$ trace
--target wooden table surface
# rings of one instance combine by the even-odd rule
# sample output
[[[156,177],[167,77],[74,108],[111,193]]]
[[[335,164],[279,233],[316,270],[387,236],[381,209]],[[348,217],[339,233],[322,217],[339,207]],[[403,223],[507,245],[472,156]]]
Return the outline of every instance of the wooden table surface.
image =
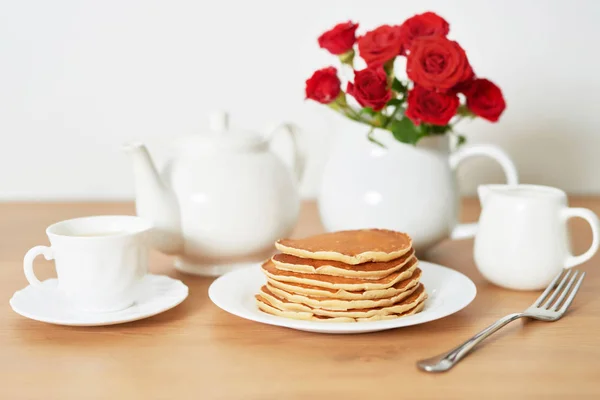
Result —
[[[8,303],[13,292],[27,285],[22,270],[22,256],[31,246],[48,243],[44,231],[47,225],[62,219],[94,214],[133,213],[133,205],[124,203],[10,203],[0,205],[0,395],[0,399],[314,399],[339,398],[349,399],[452,398],[541,398],[600,398],[600,255],[583,266],[588,275],[568,315],[556,323],[514,322],[448,373],[435,375],[419,372],[414,361],[449,349],[503,315],[524,309],[537,297],[537,293],[508,291],[488,284],[476,270],[472,257],[472,241],[443,242],[432,251],[430,260],[463,272],[477,284],[478,296],[467,308],[449,317],[422,325],[377,333],[343,336],[308,333],[260,324],[229,315],[212,304],[206,293],[212,279],[183,275],[174,270],[168,257],[153,253],[150,270],[179,278],[191,288],[189,298],[175,309],[148,319],[116,326],[85,328],[57,326],[31,321],[12,312]],[[321,228],[314,203],[305,203],[295,237],[319,232]],[[582,251],[590,242],[589,228],[580,220],[572,223],[575,250]],[[590,208],[600,214],[600,198],[571,199],[571,204]],[[480,210],[475,201],[467,200],[463,212],[465,221],[474,221]],[[52,264],[38,257],[35,271],[44,278],[54,275]]]

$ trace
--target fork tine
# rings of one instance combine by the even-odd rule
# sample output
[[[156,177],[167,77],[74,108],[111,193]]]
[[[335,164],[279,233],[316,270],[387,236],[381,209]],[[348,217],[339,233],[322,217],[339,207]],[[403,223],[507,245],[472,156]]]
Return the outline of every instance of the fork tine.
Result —
[[[550,304],[545,304],[545,307],[552,311],[556,311],[558,308],[562,303],[564,298],[566,297],[574,283],[578,277],[579,271],[575,271],[568,284],[561,294],[557,301],[550,307]]]
[[[533,304],[534,307],[538,307],[544,300],[556,285],[557,282],[564,272],[564,270],[562,270],[552,281],[544,291]]]
[[[580,277],[580,278],[569,296],[565,301],[561,308],[560,307],[559,313],[562,314],[566,311],[572,302],[581,285],[586,273],[584,272],[583,272]]]
[[[562,289],[568,281],[568,279],[571,273],[571,270],[568,270],[564,275],[556,289],[552,294],[549,299],[545,302],[542,308],[547,308],[551,305],[558,294],[560,294]],[[574,273],[577,274],[577,272]]]

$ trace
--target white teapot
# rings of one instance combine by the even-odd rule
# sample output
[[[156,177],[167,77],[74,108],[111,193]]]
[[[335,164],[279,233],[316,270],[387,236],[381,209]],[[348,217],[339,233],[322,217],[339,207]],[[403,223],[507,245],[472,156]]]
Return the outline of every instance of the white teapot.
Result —
[[[132,158],[135,182],[136,210],[138,215],[151,221],[154,226],[153,247],[166,254],[176,255],[175,265],[178,270],[194,274],[216,276],[250,262],[264,259],[272,250],[274,241],[289,234],[294,227],[299,213],[300,203],[298,184],[302,177],[305,158],[297,146],[295,130],[290,124],[284,124],[271,135],[264,137],[250,132],[229,130],[226,113],[212,116],[210,133],[184,136],[175,143],[175,156],[167,162],[160,176],[145,146],[139,143],[129,144],[124,147]],[[269,140],[277,132],[287,132],[291,137],[295,153],[293,174],[276,155],[269,151]]]

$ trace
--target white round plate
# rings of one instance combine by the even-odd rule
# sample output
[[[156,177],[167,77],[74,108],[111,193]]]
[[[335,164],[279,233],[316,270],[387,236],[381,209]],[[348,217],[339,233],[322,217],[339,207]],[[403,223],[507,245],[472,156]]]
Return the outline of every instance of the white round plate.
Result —
[[[15,293],[9,302],[15,312],[23,316],[34,320],[53,324],[75,326],[97,326],[118,324],[143,319],[161,313],[178,305],[188,296],[188,287],[180,281],[166,276],[148,274],[143,278],[139,297],[131,307],[117,312],[99,313],[87,313],[73,308],[69,303],[57,290],[57,279],[49,279],[44,281],[41,288],[29,286]]]
[[[229,273],[215,280],[209,289],[209,298],[220,308],[234,315],[257,322],[310,332],[338,334],[363,333],[372,332],[419,324],[439,319],[452,314],[466,307],[476,297],[476,288],[473,282],[466,276],[452,269],[420,260],[419,267],[422,271],[421,280],[429,297],[425,303],[425,308],[418,314],[395,319],[369,322],[347,322],[341,323],[295,320],[271,315],[260,311],[256,305],[254,295],[258,293],[261,287],[267,281],[258,264],[254,266]]]

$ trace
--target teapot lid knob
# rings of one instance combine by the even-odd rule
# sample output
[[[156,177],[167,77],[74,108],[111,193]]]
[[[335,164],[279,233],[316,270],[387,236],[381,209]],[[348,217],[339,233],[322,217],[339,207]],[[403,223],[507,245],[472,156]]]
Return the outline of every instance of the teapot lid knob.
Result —
[[[215,112],[210,115],[209,124],[211,131],[222,132],[227,131],[229,127],[229,114],[223,111],[219,112]]]

